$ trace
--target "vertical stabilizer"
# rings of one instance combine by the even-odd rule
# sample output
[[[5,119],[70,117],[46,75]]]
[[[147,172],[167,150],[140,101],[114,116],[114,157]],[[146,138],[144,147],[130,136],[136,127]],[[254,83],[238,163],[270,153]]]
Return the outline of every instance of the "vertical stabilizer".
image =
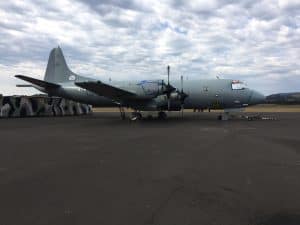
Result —
[[[72,72],[68,67],[65,60],[63,53],[60,47],[58,47],[51,50],[49,57],[48,62],[44,79],[45,81],[53,83],[60,83],[72,81],[75,81],[77,75]]]

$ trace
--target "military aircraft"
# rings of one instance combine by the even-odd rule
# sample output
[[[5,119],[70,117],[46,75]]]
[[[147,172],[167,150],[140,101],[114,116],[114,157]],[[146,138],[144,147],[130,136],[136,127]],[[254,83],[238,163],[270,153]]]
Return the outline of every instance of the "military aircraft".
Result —
[[[182,75],[180,80],[170,82],[170,66],[167,67],[167,83],[163,80],[117,81],[103,82],[99,80],[78,75],[71,71],[67,65],[61,49],[61,47],[53,48],[50,54],[44,80],[42,80],[22,75],[14,75],[18,78],[31,83],[30,85],[21,85],[19,86],[33,87],[51,96],[61,97],[83,103],[89,104],[100,107],[120,107],[121,119],[125,118],[125,107],[134,109],[131,119],[141,119],[143,111],[151,111],[158,112],[158,117],[164,119],[168,116],[165,111],[182,111],[186,108],[191,109],[223,109],[227,110],[234,109],[242,109],[250,105],[260,104],[265,101],[265,97],[257,91],[250,89],[242,82],[237,80],[221,79],[183,80]]]

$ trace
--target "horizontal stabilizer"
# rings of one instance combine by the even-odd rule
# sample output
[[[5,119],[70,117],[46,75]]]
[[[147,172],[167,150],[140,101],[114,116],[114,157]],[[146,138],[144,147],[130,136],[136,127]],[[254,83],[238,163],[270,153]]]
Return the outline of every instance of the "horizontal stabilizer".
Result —
[[[75,84],[78,86],[87,90],[95,93],[101,96],[102,96],[115,100],[124,100],[136,97],[136,94],[133,93],[107,84],[103,83],[99,81],[90,81],[86,82],[76,82]]]
[[[37,79],[22,75],[15,75],[15,77],[28,82],[33,84],[34,85],[45,88],[45,89],[50,88],[56,88],[60,87],[60,85],[52,83]]]

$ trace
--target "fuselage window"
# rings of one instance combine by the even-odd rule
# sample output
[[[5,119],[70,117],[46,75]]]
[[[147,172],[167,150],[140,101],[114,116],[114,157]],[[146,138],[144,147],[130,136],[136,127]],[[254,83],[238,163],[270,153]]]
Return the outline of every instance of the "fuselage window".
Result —
[[[243,90],[247,88],[246,84],[238,80],[233,80],[232,83],[232,90]]]

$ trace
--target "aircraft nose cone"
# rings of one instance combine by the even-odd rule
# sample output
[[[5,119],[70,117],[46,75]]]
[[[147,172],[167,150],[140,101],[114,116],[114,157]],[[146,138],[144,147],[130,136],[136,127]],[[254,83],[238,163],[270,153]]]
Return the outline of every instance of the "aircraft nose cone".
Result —
[[[265,103],[266,98],[265,97],[264,95],[256,91],[252,91],[252,95],[250,101],[249,105],[250,103],[250,105],[261,104]]]

